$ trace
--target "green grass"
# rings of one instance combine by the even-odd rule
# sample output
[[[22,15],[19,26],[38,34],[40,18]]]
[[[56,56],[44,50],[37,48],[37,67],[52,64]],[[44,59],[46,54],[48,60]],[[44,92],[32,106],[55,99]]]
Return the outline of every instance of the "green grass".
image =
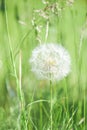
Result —
[[[36,76],[31,72],[31,68],[29,64],[29,59],[31,55],[32,50],[39,44],[37,37],[39,37],[42,43],[46,42],[57,43],[61,43],[69,52],[71,56],[72,67],[71,68],[71,72],[68,77],[58,82],[53,83],[52,100],[52,113],[53,127],[52,125],[53,130],[87,130],[87,97],[87,66],[87,46],[86,44],[87,40],[86,36],[83,40],[81,48],[80,47],[81,28],[85,25],[87,18],[86,14],[87,4],[86,0],[76,0],[72,7],[66,7],[62,14],[58,17],[49,12],[48,12],[50,16],[50,20],[48,21],[46,19],[39,17],[37,13],[33,13],[35,9],[41,9],[46,7],[40,0],[36,1],[28,0],[12,0],[14,1],[7,0],[5,6],[7,7],[2,8],[1,3],[4,0],[0,0],[0,58],[2,65],[0,68],[0,130],[49,130],[50,128],[50,85],[49,81],[38,80]],[[40,34],[35,28],[36,25],[43,25],[41,32]],[[32,26],[31,22],[34,16],[36,19],[36,24],[34,27]],[[52,0],[51,4],[56,2],[56,0]],[[49,24],[47,31],[47,21]],[[21,24],[22,21],[25,24]],[[80,54],[78,53],[80,48]],[[47,37],[45,36],[47,32]]]

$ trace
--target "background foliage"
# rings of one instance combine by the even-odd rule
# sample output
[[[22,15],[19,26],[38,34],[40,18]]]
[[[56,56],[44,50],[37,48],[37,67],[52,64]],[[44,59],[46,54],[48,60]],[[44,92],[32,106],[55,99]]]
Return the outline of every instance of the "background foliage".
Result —
[[[18,130],[18,117],[19,113],[18,106],[18,101],[16,89],[16,84],[13,71],[12,63],[10,57],[10,53],[8,35],[7,29],[6,14],[7,12],[8,26],[10,36],[12,49],[15,60],[16,70],[19,77],[19,52],[21,49],[22,61],[22,90],[23,90],[26,103],[26,108],[25,112],[27,116],[27,126],[29,130],[49,130],[50,124],[49,116],[50,116],[49,110],[50,106],[48,102],[37,102],[33,104],[34,101],[43,99],[48,100],[50,99],[49,82],[47,81],[39,81],[31,71],[29,63],[29,59],[31,55],[31,51],[41,42],[42,44],[45,42],[50,43],[48,42],[55,43],[60,43],[66,48],[67,48],[70,53],[72,61],[71,73],[67,78],[59,82],[53,83],[53,130],[86,130],[87,128],[87,80],[87,49],[87,37],[86,39],[87,33],[87,0],[75,0],[72,5],[66,6],[65,1],[53,0],[49,1],[49,5],[54,8],[54,12],[52,13],[51,7],[46,9],[46,5],[40,0],[36,1],[30,0],[7,0],[5,5],[5,0],[0,0],[0,130]],[[64,9],[59,12],[58,8],[55,7],[55,3],[60,3],[60,9]],[[38,10],[45,10],[46,16],[43,13],[39,15]],[[46,34],[48,30],[48,36],[46,40]],[[60,14],[56,14],[57,11]],[[31,103],[33,105],[28,105]],[[6,9],[5,6],[6,5]]]

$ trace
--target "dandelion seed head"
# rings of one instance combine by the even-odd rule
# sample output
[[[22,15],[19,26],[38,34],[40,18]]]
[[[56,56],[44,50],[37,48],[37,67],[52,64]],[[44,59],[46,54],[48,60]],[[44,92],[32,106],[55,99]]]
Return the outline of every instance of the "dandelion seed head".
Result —
[[[49,44],[45,44],[37,46],[32,52],[31,59],[30,57],[30,62],[32,69],[32,70],[39,79],[55,80],[60,80],[65,77],[66,77],[69,72],[70,72],[70,58],[69,54],[65,48],[60,45],[51,43]]]

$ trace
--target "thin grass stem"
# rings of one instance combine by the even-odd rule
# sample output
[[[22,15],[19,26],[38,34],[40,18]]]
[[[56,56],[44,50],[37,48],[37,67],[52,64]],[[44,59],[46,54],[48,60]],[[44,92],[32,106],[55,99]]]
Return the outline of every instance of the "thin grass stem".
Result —
[[[46,27],[46,31],[45,40],[45,44],[47,41],[49,30],[49,21],[47,21]]]
[[[50,79],[50,95],[51,93],[50,100],[50,116],[51,126],[51,130],[52,130],[53,119],[51,118],[53,118],[52,115],[52,108],[53,110],[52,105],[52,81]]]
[[[84,130],[86,130],[86,107],[85,103],[86,99],[85,94],[85,88],[84,90]]]

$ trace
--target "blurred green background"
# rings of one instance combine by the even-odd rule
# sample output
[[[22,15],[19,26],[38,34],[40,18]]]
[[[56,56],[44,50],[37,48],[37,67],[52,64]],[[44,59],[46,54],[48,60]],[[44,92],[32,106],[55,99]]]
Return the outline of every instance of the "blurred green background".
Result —
[[[13,52],[15,59],[15,63],[17,71],[17,75],[19,76],[19,52],[21,49],[22,61],[22,89],[24,93],[26,103],[26,107],[30,103],[36,100],[43,99],[50,99],[49,81],[39,81],[31,71],[31,68],[29,64],[29,59],[31,55],[32,50],[38,45],[40,40],[43,45],[46,39],[47,24],[48,20],[43,17],[39,16],[34,10],[45,9],[46,5],[40,0],[10,0],[6,0],[6,5],[4,0],[0,0],[0,130],[16,130],[17,128],[18,111],[17,96],[15,79],[13,75],[13,71],[12,64],[10,58],[10,53],[8,35],[7,29],[6,14],[7,13],[8,26],[11,42]],[[69,52],[71,56],[71,60],[72,64],[71,71],[70,75],[65,79],[59,82],[53,83],[53,98],[54,104],[53,108],[54,130],[87,130],[87,98],[87,0],[75,0],[71,6],[66,6],[65,1],[59,0],[52,0],[48,2],[52,5],[59,1],[61,6],[59,7],[64,8],[59,16],[54,14],[50,10],[46,13],[49,15],[49,23],[48,32],[47,43],[61,43]],[[48,130],[49,126],[49,120],[48,122],[49,112],[49,107],[50,107],[48,103],[37,103],[31,107],[31,117],[32,121],[28,118],[28,130]],[[42,26],[41,33],[35,28]],[[35,21],[34,26],[31,24]],[[69,122],[70,118],[72,120]],[[66,125],[69,123],[69,126]],[[82,39],[82,44],[81,42]],[[80,55],[79,53],[80,50]]]

